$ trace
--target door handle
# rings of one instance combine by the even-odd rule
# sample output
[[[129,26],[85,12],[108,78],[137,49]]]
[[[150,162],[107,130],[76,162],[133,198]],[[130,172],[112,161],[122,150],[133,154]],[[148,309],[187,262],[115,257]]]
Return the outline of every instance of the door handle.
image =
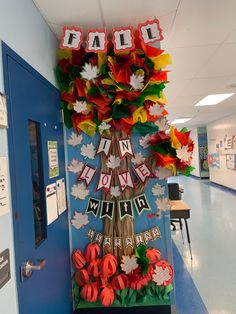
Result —
[[[27,260],[21,267],[21,279],[22,281],[27,278],[30,278],[32,275],[33,271],[39,271],[43,269],[45,267],[47,259],[39,259],[38,262],[39,262],[38,264],[34,264],[31,260]]]

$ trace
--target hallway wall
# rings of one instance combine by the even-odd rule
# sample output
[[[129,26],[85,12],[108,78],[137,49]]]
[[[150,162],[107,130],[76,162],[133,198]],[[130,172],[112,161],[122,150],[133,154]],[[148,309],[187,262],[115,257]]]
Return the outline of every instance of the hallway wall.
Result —
[[[1,14],[0,23],[0,41],[4,41],[9,46],[55,86],[55,82],[53,70],[55,65],[56,59],[55,57],[58,44],[57,40],[35,7],[32,0],[0,0],[0,10]],[[13,236],[11,210],[10,207],[10,213],[0,217],[0,253],[7,248],[10,248],[11,270],[11,279],[0,291],[0,313],[7,314],[18,314],[17,303],[17,295],[15,283],[14,264],[14,255]],[[0,156],[8,156],[7,133],[5,129],[0,129]],[[3,76],[2,61],[2,57],[0,57],[0,92],[4,92]]]
[[[195,176],[200,177],[199,160],[199,156],[198,139],[198,132],[197,128],[193,128],[195,129],[191,129],[191,136],[190,134],[192,141],[193,139],[194,144],[194,148],[192,158],[192,162],[191,164],[195,169],[190,173]]]
[[[208,153],[213,157],[214,166],[210,167],[210,181],[214,182],[233,189],[236,190],[236,182],[235,178],[236,174],[236,164],[235,165],[235,170],[229,169],[230,163],[226,161],[228,155],[233,158],[235,158],[235,163],[236,163],[236,126],[235,122],[236,118],[236,114],[234,114],[211,123],[207,126],[208,140]],[[234,163],[232,160],[231,164]]]

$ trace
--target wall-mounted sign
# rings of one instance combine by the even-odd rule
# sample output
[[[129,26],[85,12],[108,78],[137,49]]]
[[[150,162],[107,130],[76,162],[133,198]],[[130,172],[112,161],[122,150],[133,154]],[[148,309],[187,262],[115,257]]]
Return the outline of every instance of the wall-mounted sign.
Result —
[[[0,127],[2,128],[6,128],[8,127],[7,110],[6,102],[6,98],[1,92],[0,95]]]
[[[9,281],[11,277],[10,270],[10,264],[9,249],[7,249],[0,253],[0,289]]]
[[[5,157],[0,157],[0,216],[1,216],[9,212],[9,206],[8,187],[8,182],[7,163],[7,158]]]
[[[48,151],[49,169],[49,178],[51,178],[59,176],[59,167],[58,156],[58,152],[57,141],[48,141]]]
[[[227,168],[232,170],[236,170],[236,154],[227,154],[226,157],[226,164]]]

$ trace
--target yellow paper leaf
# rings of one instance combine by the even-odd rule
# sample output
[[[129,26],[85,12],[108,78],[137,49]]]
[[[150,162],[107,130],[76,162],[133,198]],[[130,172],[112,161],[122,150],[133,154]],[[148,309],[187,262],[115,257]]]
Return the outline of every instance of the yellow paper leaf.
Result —
[[[72,55],[72,51],[68,49],[58,49],[57,56],[58,60],[66,59],[70,59],[69,60],[71,63]]]
[[[133,119],[134,123],[140,122],[143,123],[147,122],[147,113],[146,109],[142,106],[140,107],[133,112]]]
[[[100,72],[102,67],[107,61],[107,54],[102,52],[98,52],[97,54],[98,58],[98,71]]]
[[[174,131],[174,127],[172,126],[171,125],[170,132],[170,136],[171,146],[176,149],[182,148],[181,147],[182,145],[181,144],[177,138]]]
[[[172,63],[171,58],[169,54],[163,54],[156,57],[152,58],[150,58],[151,60],[154,64],[154,66],[155,70],[159,70],[166,67],[168,65]]]
[[[110,78],[106,78],[101,81],[103,83],[101,84],[110,85],[116,85],[114,81]]]

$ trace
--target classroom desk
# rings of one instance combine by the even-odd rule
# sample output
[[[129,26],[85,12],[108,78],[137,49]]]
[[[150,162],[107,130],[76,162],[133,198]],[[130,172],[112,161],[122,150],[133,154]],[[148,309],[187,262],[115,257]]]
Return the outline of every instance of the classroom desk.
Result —
[[[190,239],[188,224],[187,219],[191,218],[190,217],[190,211],[191,209],[189,205],[182,200],[170,200],[170,218],[173,219],[179,219],[180,225],[182,229],[182,224],[181,219],[184,219],[185,223],[186,230],[188,243],[189,245],[189,249],[191,258],[192,260],[192,253]]]

